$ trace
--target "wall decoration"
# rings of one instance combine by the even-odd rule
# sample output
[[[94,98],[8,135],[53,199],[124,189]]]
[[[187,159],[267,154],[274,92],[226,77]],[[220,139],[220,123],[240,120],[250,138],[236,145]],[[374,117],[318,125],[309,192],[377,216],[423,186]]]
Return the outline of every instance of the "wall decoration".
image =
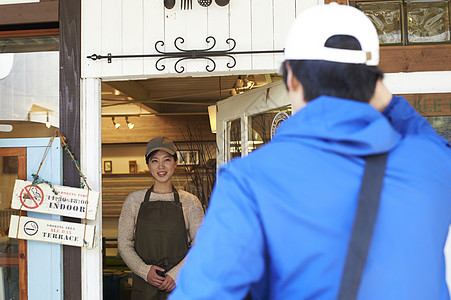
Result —
[[[140,57],[153,58],[159,58],[155,63],[155,68],[159,71],[163,71],[166,67],[162,61],[166,59],[175,58],[177,59],[174,65],[174,70],[178,73],[183,73],[186,68],[179,64],[184,60],[199,59],[203,59],[207,60],[206,71],[213,72],[216,68],[216,63],[212,57],[227,57],[231,59],[226,65],[227,67],[231,69],[235,67],[237,62],[233,55],[252,54],[270,54],[283,53],[285,50],[266,50],[244,51],[233,51],[238,43],[232,38],[227,38],[225,42],[230,48],[226,50],[213,50],[216,45],[216,40],[213,36],[209,36],[206,38],[207,48],[199,49],[183,49],[182,46],[185,41],[183,37],[177,37],[174,41],[174,46],[179,51],[173,52],[165,52],[165,42],[161,40],[157,41],[154,46],[155,50],[159,54],[138,54],[116,55],[109,53],[107,55],[93,54],[86,58],[94,60],[107,59],[108,63],[112,63],[112,59],[121,58],[136,58]]]
[[[136,160],[132,160],[134,161],[129,161],[129,173],[134,174],[138,173],[137,172],[137,164]]]
[[[104,172],[107,173],[111,173],[112,171],[112,161],[104,161]]]
[[[198,165],[199,163],[199,150],[179,150],[178,152],[177,150],[177,155],[178,159],[177,162],[179,166],[190,165]]]

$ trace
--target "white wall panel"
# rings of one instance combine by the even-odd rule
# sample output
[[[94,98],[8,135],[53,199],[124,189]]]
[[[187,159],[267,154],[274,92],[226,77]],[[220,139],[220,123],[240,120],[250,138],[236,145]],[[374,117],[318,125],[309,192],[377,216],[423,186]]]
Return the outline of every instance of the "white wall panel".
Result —
[[[290,0],[274,0],[275,3],[274,8],[274,50],[284,50],[288,29],[295,20],[296,12],[296,6],[294,1]],[[276,54],[274,57],[274,63],[275,68],[279,68],[280,65],[283,60],[283,54]]]
[[[122,0],[101,0],[102,5],[101,10],[101,18],[102,22],[101,27],[102,33],[101,37],[102,47],[101,54],[106,55],[109,53],[116,55],[123,54],[123,36],[122,32],[124,27],[122,13]],[[112,63],[108,63],[106,59],[102,59],[99,63],[102,63],[102,74],[98,77],[113,76],[123,76],[122,59],[113,59]]]
[[[185,45],[183,49],[197,49],[205,49],[209,48],[213,45],[213,41],[207,44],[206,39],[208,31],[208,8],[198,5],[197,0],[193,0],[193,9],[185,11],[186,13],[186,23],[184,28],[183,37],[185,37]],[[194,73],[205,72],[205,68],[207,64],[210,64],[211,68],[213,68],[213,64],[204,59],[197,59],[195,60],[186,60],[187,70],[185,70],[189,73]],[[220,27],[220,24],[215,25]]]
[[[143,22],[143,0],[127,0],[122,2],[122,19],[123,29],[122,33],[123,47],[123,54],[129,55],[131,54],[144,53],[144,38],[143,33],[144,29]],[[130,58],[122,61],[123,67],[123,75],[127,76],[132,75],[143,75],[143,58]]]
[[[216,40],[217,44],[214,50],[222,51],[230,49],[231,45],[227,44],[226,41],[230,36],[230,23],[229,19],[230,7],[229,5],[222,7],[218,7],[208,8],[207,21],[207,36],[213,36]],[[227,72],[231,70],[227,66],[228,63],[232,63],[232,59],[225,57],[218,57],[215,59],[216,63],[216,68],[215,73],[220,72]]]
[[[304,10],[310,7],[315,5],[324,4],[324,0],[296,0],[296,16],[297,16]]]
[[[243,1],[230,1],[230,37],[236,41],[237,45],[234,51],[248,51],[252,50],[252,14],[251,5],[252,1]],[[251,70],[252,68],[251,56],[243,55],[238,55],[234,57],[236,58],[237,64],[234,70]]]
[[[164,8],[163,1],[144,1],[143,8],[143,45],[144,47],[143,54],[156,54],[155,45],[156,41],[164,41],[164,28],[166,20],[170,18],[171,10],[167,10]],[[155,65],[157,58],[145,58],[143,63],[144,65],[144,74],[151,74],[156,72]],[[160,50],[164,50],[164,48],[159,48]]]
[[[84,77],[98,77],[101,72],[101,63],[87,58],[87,56],[94,54],[100,54],[102,50],[102,45],[101,41],[102,31],[101,5],[101,1],[82,1],[81,6],[82,21],[81,24],[81,34],[82,38],[81,49],[81,66]]]
[[[191,41],[187,41],[185,33],[187,24],[187,14],[192,12],[189,10],[181,10],[180,5],[181,0],[176,2],[176,6],[171,10],[168,18],[166,18],[165,25],[164,37],[165,45],[165,50],[168,52],[178,52],[178,51],[174,44],[176,38],[181,37],[184,39],[184,43],[177,43],[177,46],[182,49],[187,49],[187,45]],[[162,64],[166,66],[164,72],[158,72],[157,70],[154,72],[161,73],[172,74],[172,76],[176,76],[179,74],[174,69],[177,59],[163,59]],[[186,74],[186,61],[185,61],[178,64],[178,68],[182,67],[185,68],[184,74]]]
[[[237,43],[235,51],[283,50],[288,29],[298,12],[324,0],[258,0],[230,1],[229,5],[221,7],[214,2],[207,8],[201,6],[194,0],[192,9],[182,10],[180,6],[181,0],[176,1],[175,8],[165,10],[163,1],[131,0],[82,0],[82,77],[101,77],[107,79],[124,79],[177,76],[208,76],[212,74],[242,74],[276,72],[279,66],[283,54],[273,54],[235,55],[236,66],[230,70],[226,64],[233,61],[228,57],[215,57],[216,68],[213,73],[206,72],[207,59],[184,60],[180,65],[185,67],[185,72],[179,75],[174,69],[177,58],[162,60],[160,66],[165,65],[164,71],[157,71],[155,64],[158,58],[115,58],[111,64],[105,59],[94,61],[84,58],[88,55],[95,54],[101,55],[156,54],[155,43],[160,40],[165,42],[164,46],[158,49],[167,52],[179,52],[173,44],[177,37],[184,37],[184,43],[177,44],[183,50],[197,50],[209,48],[206,38],[212,35],[216,40],[216,45],[211,51],[227,50],[231,47],[226,42],[227,38],[233,38]]]
[[[254,0],[252,3],[252,50],[272,50],[274,47],[274,11],[273,2],[278,0]],[[274,55],[270,54],[256,54],[252,56],[252,69],[269,69],[274,67]]]
[[[274,0],[274,46],[275,50],[284,49],[285,45],[288,29],[294,21],[296,16],[296,6],[294,0]]]

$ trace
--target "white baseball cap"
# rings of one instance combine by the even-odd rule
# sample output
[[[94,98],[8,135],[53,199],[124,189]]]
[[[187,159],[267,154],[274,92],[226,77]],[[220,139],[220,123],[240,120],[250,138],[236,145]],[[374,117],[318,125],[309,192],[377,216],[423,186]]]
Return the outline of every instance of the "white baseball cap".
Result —
[[[379,43],[377,31],[369,18],[361,11],[353,7],[332,3],[327,5],[320,5],[314,6],[306,10],[299,15],[291,27],[288,34],[284,54],[285,60],[323,60],[342,63],[359,64],[365,64],[371,66],[377,66],[379,62]],[[326,40],[335,35],[348,35],[357,39],[361,46],[362,50],[350,50],[325,47]]]

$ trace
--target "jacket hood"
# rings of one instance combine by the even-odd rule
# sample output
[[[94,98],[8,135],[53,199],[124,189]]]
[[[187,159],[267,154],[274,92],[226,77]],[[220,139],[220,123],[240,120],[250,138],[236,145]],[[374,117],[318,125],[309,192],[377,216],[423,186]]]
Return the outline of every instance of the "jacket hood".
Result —
[[[322,96],[309,102],[304,108],[297,112],[280,125],[274,137],[274,142],[281,141],[290,141],[304,143],[324,150],[339,153],[344,155],[363,156],[382,153],[390,151],[398,144],[401,139],[401,135],[393,128],[385,116],[367,103],[358,102],[356,101],[325,96]]]

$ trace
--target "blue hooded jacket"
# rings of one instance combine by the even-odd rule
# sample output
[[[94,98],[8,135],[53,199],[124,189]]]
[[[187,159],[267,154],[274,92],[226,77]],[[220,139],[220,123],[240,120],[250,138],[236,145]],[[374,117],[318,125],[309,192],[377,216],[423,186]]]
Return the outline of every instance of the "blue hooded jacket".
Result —
[[[271,142],[243,158],[236,159],[221,168],[204,222],[199,230],[195,246],[191,249],[170,299],[243,299],[250,288],[254,299],[335,299],[338,291],[355,214],[366,155],[389,152],[380,205],[372,240],[357,299],[374,300],[449,299],[445,276],[444,247],[451,219],[451,152],[448,144],[403,98],[395,97],[382,114],[366,103],[323,96],[312,101],[304,108],[285,121],[279,128]]]

